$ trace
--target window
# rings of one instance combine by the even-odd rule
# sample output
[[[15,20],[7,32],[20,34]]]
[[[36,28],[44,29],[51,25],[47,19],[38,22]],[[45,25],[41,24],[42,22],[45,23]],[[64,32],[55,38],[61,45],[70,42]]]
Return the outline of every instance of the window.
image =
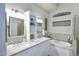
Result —
[[[54,21],[52,25],[55,26],[70,26],[71,24],[71,20],[66,20],[64,21]]]
[[[57,17],[61,16],[70,15],[72,13],[70,12],[61,12],[63,13],[59,13],[53,16],[53,17]]]

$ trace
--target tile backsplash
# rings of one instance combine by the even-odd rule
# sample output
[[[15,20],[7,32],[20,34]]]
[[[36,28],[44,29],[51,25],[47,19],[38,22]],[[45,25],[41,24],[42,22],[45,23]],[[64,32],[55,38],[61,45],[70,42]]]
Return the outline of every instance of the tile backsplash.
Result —
[[[52,33],[51,37],[52,35],[52,39],[56,40],[60,40],[68,42],[69,36],[71,40],[72,39],[71,34],[67,34],[57,33]]]

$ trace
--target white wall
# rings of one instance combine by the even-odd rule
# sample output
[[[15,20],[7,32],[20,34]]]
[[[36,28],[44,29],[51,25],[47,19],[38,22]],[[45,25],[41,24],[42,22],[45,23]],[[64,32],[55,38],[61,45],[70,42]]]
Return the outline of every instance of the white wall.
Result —
[[[63,3],[59,4],[59,6],[56,11],[49,14],[48,29],[48,31],[54,33],[52,32],[62,33],[66,32],[64,33],[71,33],[71,28],[67,27],[60,27],[58,28],[54,27],[53,29],[52,24],[52,22],[54,19],[52,16],[57,13],[59,12],[68,11],[72,12],[72,15],[76,14],[77,15],[79,15],[79,4],[71,3]],[[62,17],[62,19],[67,19],[63,17]],[[69,20],[70,17],[67,17]],[[57,19],[60,20],[61,20],[61,18]],[[71,15],[71,19],[72,17]]]
[[[31,5],[31,9],[29,10],[31,10],[33,15],[37,16],[43,20],[43,32],[44,30],[45,26],[44,28],[45,24],[44,21],[45,23],[45,18],[48,18],[48,13],[43,10],[39,7],[35,5]]]
[[[34,4],[30,3],[14,3],[16,4],[12,3],[8,4],[10,3],[6,4],[6,9],[15,9],[25,12],[29,10],[30,11],[32,11],[32,15],[33,14],[37,16],[41,16],[41,18],[47,17],[48,16],[47,12],[46,12],[42,9]]]
[[[5,5],[4,4],[0,4],[0,55],[6,55],[6,47],[5,42],[6,44],[5,39],[6,39],[5,34]]]
[[[67,31],[66,31],[61,28],[52,28],[52,19],[53,21],[52,17],[55,13],[65,11],[71,11],[72,13],[72,15],[76,15],[79,16],[79,3],[61,3],[57,9],[54,13],[52,13],[54,12],[50,13],[49,18],[48,28],[49,30],[47,31],[52,32],[54,32],[51,30],[55,29],[54,33],[56,31],[57,33],[57,31],[61,33],[64,32],[69,32],[71,30],[67,28],[66,27]],[[76,43],[77,45],[76,40],[73,40],[73,46],[72,44],[73,48],[73,55],[76,55]],[[64,19],[64,18],[63,17],[63,19]],[[63,30],[63,31],[62,32],[62,30]]]

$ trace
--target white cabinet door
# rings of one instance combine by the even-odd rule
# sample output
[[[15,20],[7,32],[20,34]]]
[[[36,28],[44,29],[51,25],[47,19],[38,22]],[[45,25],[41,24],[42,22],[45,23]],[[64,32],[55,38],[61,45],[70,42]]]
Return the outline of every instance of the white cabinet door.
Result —
[[[35,46],[25,50],[16,54],[13,55],[15,56],[44,56],[48,55],[48,48],[49,42],[47,41],[45,42],[43,42]]]
[[[41,54],[41,56],[48,56],[49,54],[50,45],[49,41],[46,42],[41,45],[42,50],[40,50]]]
[[[49,53],[50,51],[50,56],[59,56],[59,54],[56,48],[56,46],[52,45],[50,45],[50,49]]]
[[[42,50],[40,46],[41,45],[37,45],[37,46],[32,47],[23,51],[16,54],[13,56],[36,56],[40,54],[40,51],[38,50]]]

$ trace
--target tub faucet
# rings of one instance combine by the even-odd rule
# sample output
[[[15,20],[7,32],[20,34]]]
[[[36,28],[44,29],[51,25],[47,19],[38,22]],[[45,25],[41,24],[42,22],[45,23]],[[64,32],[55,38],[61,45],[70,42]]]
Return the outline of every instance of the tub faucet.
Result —
[[[70,36],[68,38],[68,42],[72,44],[72,40]]]

